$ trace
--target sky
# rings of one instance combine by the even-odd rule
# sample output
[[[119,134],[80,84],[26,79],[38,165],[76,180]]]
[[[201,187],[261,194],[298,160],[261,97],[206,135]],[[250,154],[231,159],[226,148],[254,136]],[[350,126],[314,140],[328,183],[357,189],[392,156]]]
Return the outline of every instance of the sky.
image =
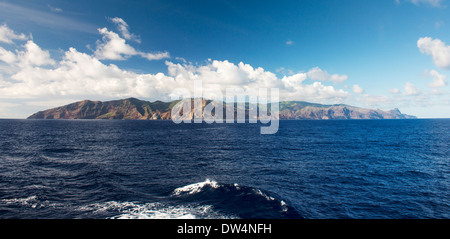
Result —
[[[133,97],[149,101],[159,100],[170,101],[174,88],[192,89],[194,80],[202,80],[204,89],[217,88],[224,91],[229,87],[251,88],[279,88],[281,100],[297,100],[328,104],[342,103],[362,107],[386,110],[399,108],[402,112],[424,118],[450,118],[450,98],[448,80],[450,73],[450,0],[358,0],[244,1],[219,0],[211,1],[120,1],[114,0],[102,1],[16,0],[12,1],[0,0],[0,118],[25,118],[35,112],[83,100],[109,100]]]

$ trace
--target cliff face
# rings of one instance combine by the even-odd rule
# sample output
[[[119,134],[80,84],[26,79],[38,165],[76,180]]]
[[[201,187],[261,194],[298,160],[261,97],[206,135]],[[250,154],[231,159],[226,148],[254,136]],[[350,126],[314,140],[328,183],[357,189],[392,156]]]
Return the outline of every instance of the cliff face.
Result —
[[[56,108],[38,112],[27,118],[30,119],[128,119],[145,120],[170,119],[170,115],[171,103],[161,102],[162,101],[151,102],[143,101],[133,98],[106,102],[85,100]]]
[[[167,102],[163,102],[159,101],[153,102],[144,101],[133,98],[103,102],[86,100],[47,110],[38,112],[27,118],[30,119],[123,119],[146,120],[171,120],[171,111],[173,107],[179,101]],[[368,109],[344,105],[324,105],[305,102],[280,102],[280,119],[307,119],[320,120],[343,119],[410,119],[416,117],[402,114],[398,109],[387,111]],[[202,100],[203,107],[211,101]],[[193,115],[193,106],[190,114]]]

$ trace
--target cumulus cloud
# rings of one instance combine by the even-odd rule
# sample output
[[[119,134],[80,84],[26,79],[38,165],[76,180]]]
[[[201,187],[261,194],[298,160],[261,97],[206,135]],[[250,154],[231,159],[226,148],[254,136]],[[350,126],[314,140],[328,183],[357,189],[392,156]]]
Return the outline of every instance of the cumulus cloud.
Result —
[[[97,29],[102,36],[103,42],[97,42],[97,48],[95,54],[98,59],[119,60],[124,60],[130,56],[139,54],[132,46],[127,44],[125,39],[121,38],[117,33],[110,31],[106,28]]]
[[[12,52],[5,49],[1,47],[0,48],[0,61],[7,62],[5,63],[11,64],[15,62],[16,61],[16,57],[15,53]]]
[[[62,60],[58,62],[57,67],[48,69],[39,67],[24,67],[10,77],[13,83],[6,87],[0,89],[2,96],[24,98],[48,96],[67,96],[98,95],[104,97],[110,97],[125,96],[136,93],[132,91],[138,89],[141,77],[150,79],[155,76],[150,76],[140,75],[122,70],[113,64],[109,65],[105,65],[94,57],[84,53],[78,52],[75,48],[70,48],[65,54]],[[135,96],[143,96],[140,93]]]
[[[307,74],[308,78],[312,80],[325,81],[330,81],[336,83],[340,83],[345,82],[348,78],[348,76],[346,75],[342,75],[334,74],[332,75],[328,73],[329,72],[323,70],[318,67],[315,67],[307,72]]]
[[[364,89],[358,85],[357,84],[353,85],[353,89],[352,87],[354,93],[360,94],[364,93]]]
[[[5,24],[1,25],[0,26],[0,42],[7,43],[9,44],[13,43],[13,40],[27,40],[28,38],[23,33],[19,34],[16,33],[12,30]]]
[[[166,61],[168,74],[161,73],[153,74],[139,74],[134,72],[122,70],[114,64],[106,65],[95,56],[80,52],[74,48],[70,48],[59,62],[52,60],[46,51],[41,50],[34,42],[30,41],[23,46],[25,50],[16,52],[12,58],[19,67],[17,71],[10,75],[9,79],[3,79],[0,89],[0,97],[31,98],[54,96],[72,97],[76,96],[117,97],[137,97],[168,100],[174,88],[186,88],[192,91],[194,80],[202,80],[205,89],[218,89],[224,92],[229,87],[252,88],[279,88],[285,99],[294,100],[315,100],[320,101],[346,98],[350,96],[348,92],[328,86],[316,81],[311,84],[305,84],[304,80],[308,78],[307,73],[300,73],[280,79],[273,73],[260,67],[256,68],[248,64],[241,62],[237,64],[227,61],[212,60],[202,65],[182,64]],[[37,57],[35,53],[41,53],[41,58]],[[50,67],[41,67],[48,64]]]
[[[133,47],[131,45],[127,44],[125,39],[120,37],[116,32],[110,31],[106,28],[97,29],[102,36],[102,41],[97,43],[95,55],[98,59],[105,60],[124,60],[129,58],[129,57],[138,55],[149,60],[158,60],[171,57],[168,52],[149,53],[138,51]]]
[[[245,89],[252,88],[280,88],[280,94],[286,100],[297,100],[301,99],[306,100],[325,100],[346,98],[350,96],[348,92],[336,89],[332,86],[326,86],[319,82],[314,82],[311,84],[303,84],[308,77],[307,73],[300,73],[289,76],[285,76],[280,79],[273,73],[265,70],[261,67],[255,68],[248,64],[242,62],[235,64],[228,61],[220,61],[214,60],[205,65],[199,66],[177,64],[170,62],[166,62],[168,69],[168,74],[178,82],[192,82],[192,80],[201,80],[206,87],[217,88],[223,91],[231,87],[240,87]]]
[[[422,93],[421,92],[421,91],[413,84],[409,82],[407,82],[404,86],[404,95],[407,96],[416,96]]]
[[[424,74],[426,77],[430,77],[432,78],[432,82],[428,84],[428,87],[435,88],[443,87],[447,85],[446,75],[441,74],[435,70],[427,70],[429,69],[425,70]]]
[[[418,39],[417,46],[422,53],[431,56],[435,65],[440,68],[445,69],[450,69],[450,46],[447,46],[444,42],[439,39],[433,39],[429,37],[423,37],[423,38]]]
[[[117,17],[115,17],[110,19],[112,22],[116,24],[118,29],[122,36],[124,38],[127,40],[135,40],[135,41],[140,43],[140,39],[135,35],[130,33],[128,24],[121,18]]]
[[[99,28],[98,31],[102,36],[102,41],[98,41],[96,46],[95,55],[98,59],[103,60],[125,60],[132,56],[140,56],[149,60],[159,60],[171,57],[168,52],[164,52],[148,53],[137,50],[126,42],[126,40],[134,39],[138,41],[136,37],[128,31],[128,26],[126,22],[122,19],[117,17],[110,19],[117,25],[122,37],[117,33],[110,31],[106,28]]]
[[[55,61],[51,58],[49,52],[45,50],[43,50],[36,44],[33,41],[29,40],[24,46],[25,50],[23,51],[18,51],[17,58],[20,64],[24,66],[35,66],[54,65]]]
[[[11,67],[19,67],[24,68],[28,67],[37,66],[54,65],[55,61],[51,57],[48,51],[42,49],[36,44],[30,40],[23,46],[23,50],[16,49],[16,53],[9,51],[5,50],[4,48],[0,47],[0,60],[6,63]]]

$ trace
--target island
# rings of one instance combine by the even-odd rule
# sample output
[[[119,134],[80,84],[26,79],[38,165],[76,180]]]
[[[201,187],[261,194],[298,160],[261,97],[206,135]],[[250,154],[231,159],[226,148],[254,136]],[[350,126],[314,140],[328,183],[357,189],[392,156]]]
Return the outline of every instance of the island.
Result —
[[[151,102],[133,98],[108,101],[98,101],[84,100],[55,108],[37,112],[28,117],[28,119],[111,119],[146,120],[170,120],[172,108],[180,101],[173,101],[169,102],[157,101]],[[279,119],[284,120],[298,120],[302,119],[319,120],[340,120],[363,119],[414,119],[417,117],[409,115],[402,114],[399,109],[385,111],[378,109],[370,109],[340,104],[329,105],[305,102],[303,101],[284,101],[279,103]],[[202,99],[202,107],[210,103],[211,100]],[[248,108],[253,106],[245,105],[246,115],[248,115]],[[224,112],[226,112],[227,105],[224,103]]]

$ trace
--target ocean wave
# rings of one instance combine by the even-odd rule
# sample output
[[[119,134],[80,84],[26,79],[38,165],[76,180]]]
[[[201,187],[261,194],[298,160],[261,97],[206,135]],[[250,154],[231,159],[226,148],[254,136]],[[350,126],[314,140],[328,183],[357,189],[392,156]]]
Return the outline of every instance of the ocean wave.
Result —
[[[47,198],[35,195],[21,198],[9,198],[0,200],[0,204],[9,208],[27,208],[31,210],[45,209],[47,213],[63,211],[71,211],[71,215],[76,218],[99,218],[122,219],[234,219],[238,218],[247,219],[262,218],[260,219],[281,218],[304,218],[287,201],[272,193],[261,189],[235,184],[222,184],[212,180],[204,180],[206,181],[187,185],[176,188],[164,197],[159,197],[157,201],[148,202],[136,201],[111,201],[90,203],[82,205],[78,205],[49,201]]]
[[[118,219],[235,219],[240,218],[244,219],[261,218],[303,218],[299,213],[284,200],[280,199],[278,196],[264,190],[235,184],[221,184],[216,181],[207,179],[206,181],[186,185],[174,189],[164,197],[156,202],[112,201],[100,203],[94,203],[80,207],[76,210],[81,213],[86,217]]]
[[[220,184],[215,181],[208,179],[202,182],[191,184],[174,189],[169,195],[173,200],[182,202],[203,204],[210,205],[215,211],[235,215],[240,218],[304,218],[301,214],[297,212],[295,208],[291,206],[284,200],[272,193],[261,189],[245,186],[241,186],[237,184]]]

